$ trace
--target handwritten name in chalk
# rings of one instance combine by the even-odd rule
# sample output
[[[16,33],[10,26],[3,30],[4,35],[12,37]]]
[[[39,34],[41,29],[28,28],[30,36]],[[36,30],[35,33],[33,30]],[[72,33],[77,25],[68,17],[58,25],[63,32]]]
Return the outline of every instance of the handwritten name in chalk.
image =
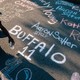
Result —
[[[51,35],[62,44],[60,45],[64,45],[71,48],[77,48],[77,45],[70,42],[68,37],[62,37],[64,38],[61,37],[59,32],[57,31],[53,33],[55,34]]]
[[[80,7],[78,6],[73,6],[72,9],[76,11],[80,12]]]
[[[80,32],[76,30],[72,30],[72,31],[69,37],[73,38],[75,40],[80,42]]]
[[[77,11],[80,12],[80,6],[75,5],[72,3],[66,1],[58,0],[54,3],[57,5],[61,5],[71,7],[72,9]]]
[[[73,11],[62,6],[58,6],[57,5],[56,10],[62,11],[63,12],[62,15],[65,15],[69,17],[72,15],[73,15],[73,18],[76,14],[77,16],[77,12]]]
[[[50,8],[52,8],[52,6],[50,2],[43,0],[39,0],[42,4],[43,2],[43,7]]]
[[[31,25],[31,29],[35,28],[36,29],[34,33],[34,34],[42,37],[47,38],[50,36],[52,36],[50,35],[54,33],[52,32],[46,28],[44,28],[40,26],[40,22],[39,22],[37,23],[32,26]]]
[[[23,51],[18,50],[18,54],[19,53],[26,58],[26,59],[31,60],[31,57],[35,54],[36,50],[40,52],[38,53],[43,53],[44,53],[43,55],[44,55],[45,58],[48,57],[56,45],[55,44],[54,42],[49,49],[48,49],[46,53],[45,51],[45,54],[44,52],[44,51],[47,47],[47,44],[44,42],[42,42],[38,39],[32,35],[30,34],[25,34],[27,33],[23,31],[21,26],[17,25],[15,26],[11,29],[10,28],[9,33],[15,36],[17,36],[18,39],[22,40],[22,42],[27,41],[29,42],[25,44],[27,45],[21,50]],[[64,64],[66,61],[66,57],[63,53],[57,52],[53,53],[50,57],[50,61],[51,60],[56,63],[59,64]],[[62,60],[59,60],[55,59],[55,56],[61,56],[62,58]],[[30,45],[31,46],[34,45],[33,49],[29,49]],[[26,50],[29,54],[30,55],[26,55],[23,53],[26,53]]]
[[[35,6],[36,7],[40,7],[38,5],[31,1],[27,0],[20,0],[23,2],[27,3],[29,5]]]
[[[60,24],[64,24],[65,25],[73,28],[74,29],[80,29],[80,23],[77,24],[77,23],[70,22],[68,19],[65,19],[63,18],[60,23]],[[74,39],[72,40],[75,40],[80,41],[80,32],[77,30],[72,30],[69,36],[70,37]]]
[[[57,5],[62,5],[72,7],[75,5],[72,3],[67,2],[67,1],[58,0],[54,3]]]
[[[43,2],[43,6],[41,7],[45,8],[43,7],[48,8],[49,8],[51,9],[43,10],[43,13],[51,20],[46,21],[50,24],[54,24],[58,22],[58,21],[54,15],[53,16],[53,12],[55,12],[54,7],[53,9],[50,2],[46,2],[45,0],[39,0],[42,4]]]
[[[57,6],[55,10],[57,10],[61,12],[61,15],[65,16],[72,19],[79,20],[80,20],[80,16],[79,16],[77,11],[73,11],[72,9],[68,9],[62,6]]]
[[[35,9],[24,2],[22,1],[15,1],[15,5],[16,4],[22,7],[27,8],[26,10],[31,10]]]
[[[34,8],[32,6],[28,5],[26,5],[28,4],[21,1],[17,1],[19,0],[15,1],[14,2],[14,3],[7,2],[9,3],[5,2],[7,3],[2,7],[0,7],[0,10],[5,13],[1,16],[0,17],[1,20],[5,22],[9,22],[10,21],[14,18],[16,17],[23,18],[24,18],[24,13],[30,11],[34,10]],[[10,8],[10,6],[11,6],[11,7]]]
[[[50,20],[47,21],[48,23],[52,25],[53,24],[57,23],[58,21],[54,15],[53,16],[53,12],[55,12],[54,7],[53,9],[51,3],[44,0],[38,0],[44,5],[40,7],[45,8],[50,8],[46,10],[43,10],[43,12]]]
[[[70,38],[64,37],[63,38],[59,35],[62,35],[57,31],[50,31],[49,29],[41,27],[40,24],[40,22],[39,22],[35,24],[30,28],[37,28],[35,29],[39,31],[37,31],[38,33],[35,34],[45,37],[44,38],[48,37],[52,37],[60,42],[60,44],[71,48],[77,48],[77,45],[70,42],[69,39]],[[39,33],[40,31],[40,34],[37,34]],[[42,35],[43,33],[44,35],[45,36]],[[42,33],[42,34],[41,35],[41,33]]]
[[[69,26],[73,28],[77,28],[76,29],[80,28],[80,23],[77,24],[77,23],[72,22],[67,19],[62,18],[62,19],[60,23],[61,24],[65,24],[63,25]]]
[[[54,12],[56,11],[52,8],[48,10],[43,10],[44,14],[51,20],[47,21],[49,24],[54,24],[58,22],[58,21],[53,14],[53,12]]]

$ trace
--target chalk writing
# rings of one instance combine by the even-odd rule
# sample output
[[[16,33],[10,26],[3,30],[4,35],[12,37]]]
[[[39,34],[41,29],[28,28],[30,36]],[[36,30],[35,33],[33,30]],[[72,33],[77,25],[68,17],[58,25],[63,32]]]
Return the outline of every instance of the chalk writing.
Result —
[[[38,9],[39,6],[33,2],[28,0],[21,0],[21,1],[33,6],[37,7]]]
[[[20,53],[21,55],[24,56],[26,59],[31,60],[31,57],[39,47],[39,53],[43,53],[47,46],[47,44],[45,42],[40,42],[40,40],[36,38],[33,35],[29,34],[26,36],[26,33],[22,31],[22,29],[21,26],[17,25],[13,27],[11,30],[9,30],[9,33],[13,35],[17,36],[18,39],[22,39],[22,41],[25,41],[28,40],[29,42],[27,43],[27,46],[23,48],[23,51],[18,50],[18,53]],[[58,63],[58,64],[64,64],[66,62],[66,58],[65,55],[63,55],[63,53],[60,53],[60,52],[56,52],[52,54],[50,58],[54,62]],[[56,45],[53,43],[52,46],[49,48],[49,50],[44,54],[45,57],[48,57],[48,56]],[[54,56],[57,56],[53,54],[57,54],[58,53],[59,55],[61,54],[62,58],[63,58],[61,61],[57,60],[54,58]],[[37,44],[33,47],[33,49],[29,50],[28,47],[30,47],[31,45]],[[28,56],[24,54],[28,48],[28,53],[30,53]],[[20,36],[21,35],[21,33],[24,35]],[[23,33],[22,32],[23,32]],[[54,59],[55,59],[55,60]]]
[[[25,3],[21,1],[15,1],[15,5],[16,4],[23,7],[23,8],[27,8],[24,10],[33,10],[33,7],[32,7]]]
[[[75,19],[76,20],[80,20],[80,17],[76,15],[78,15],[78,12],[76,11],[72,11],[72,8],[71,10],[66,8],[62,6],[57,6],[56,9],[57,10],[62,12],[61,15],[66,16],[69,18]]]
[[[75,5],[72,3],[70,3],[66,1],[60,0],[55,1],[55,4],[58,5],[62,5],[72,7]]]
[[[51,21],[46,21],[50,24],[54,24],[58,22],[58,21],[53,14],[53,12],[54,12],[56,11],[52,8],[48,10],[43,10],[44,14],[47,15],[50,20]]]
[[[40,22],[38,22],[38,23],[32,26],[31,28],[37,28],[35,29],[39,31],[38,32],[42,33],[46,36],[43,37],[47,36],[45,37],[52,37],[60,42],[61,45],[65,45],[71,48],[75,47],[76,49],[77,47],[77,45],[70,42],[68,37],[62,37],[64,38],[61,37],[59,32],[57,31],[51,31],[47,29],[40,26]]]
[[[75,29],[70,32],[72,33],[70,33],[69,37],[73,38],[73,40],[75,40],[80,41],[80,32],[79,31],[80,27],[80,23],[77,24],[77,23],[70,22],[68,19],[65,19],[63,18],[60,23],[61,24],[63,24],[72,28]],[[76,29],[77,29],[79,30],[75,30]]]
[[[14,58],[12,59],[8,59],[5,64],[8,65],[6,67],[1,70],[6,76],[9,80],[13,80],[10,76],[9,74],[17,68],[22,62],[20,59],[16,59]]]
[[[49,8],[53,8],[52,7],[51,3],[44,0],[39,0],[42,4],[43,2],[43,7]]]
[[[80,23],[77,24],[77,23],[72,22],[67,19],[62,18],[62,19],[60,23],[61,24],[65,24],[63,25],[69,26],[73,28],[77,28],[76,29],[80,28]]]
[[[72,9],[77,11],[80,12],[80,7],[78,6],[73,6]]]
[[[80,41],[80,32],[76,30],[72,30],[72,31],[69,37],[71,37],[75,40]]]
[[[13,3],[6,3],[1,9],[0,7],[0,11],[4,14],[1,16],[0,15],[0,19],[3,21],[7,22],[11,20],[17,16],[17,17],[22,18],[23,18],[23,13],[25,13],[25,12],[33,10],[34,8],[28,5],[27,4],[20,1],[16,1]],[[14,4],[14,5],[13,6],[13,4]],[[11,7],[10,8],[10,6],[11,6]]]

